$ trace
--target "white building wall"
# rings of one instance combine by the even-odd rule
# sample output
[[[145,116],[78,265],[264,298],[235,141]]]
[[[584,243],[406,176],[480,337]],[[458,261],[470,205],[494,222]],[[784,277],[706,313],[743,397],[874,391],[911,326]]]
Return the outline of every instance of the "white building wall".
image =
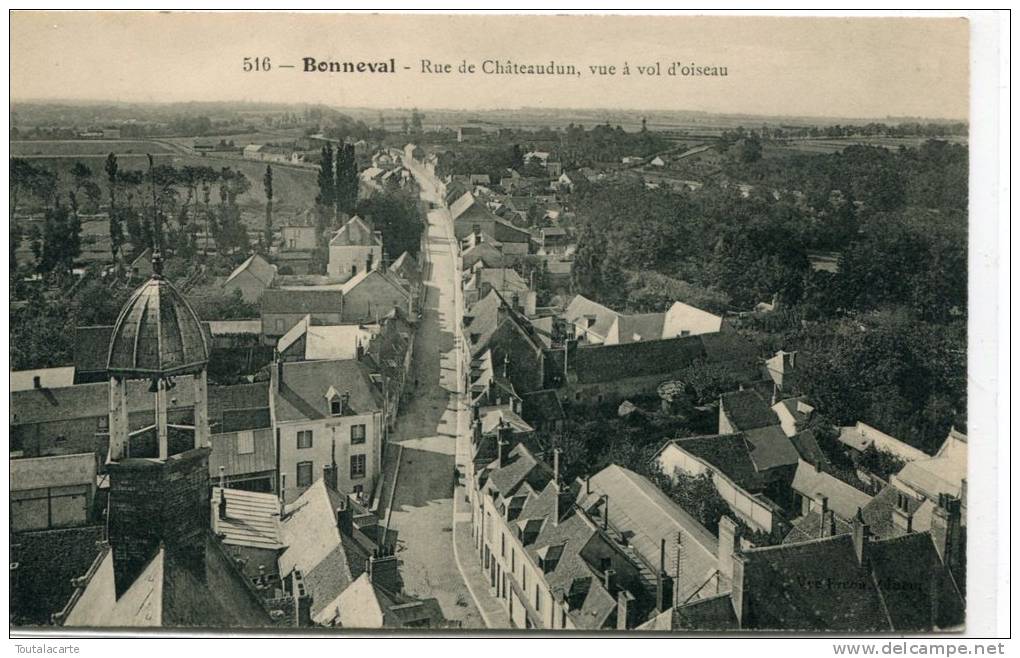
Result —
[[[329,259],[327,274],[346,280],[364,271],[368,265],[369,254],[371,254],[373,267],[382,261],[382,248],[378,246],[356,246],[342,245],[329,247]],[[352,270],[352,266],[357,268],[356,272]]]

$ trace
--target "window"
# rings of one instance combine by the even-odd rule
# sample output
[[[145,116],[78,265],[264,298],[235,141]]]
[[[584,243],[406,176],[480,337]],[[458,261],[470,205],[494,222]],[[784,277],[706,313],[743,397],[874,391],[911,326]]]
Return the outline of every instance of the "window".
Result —
[[[250,454],[254,453],[254,437],[252,431],[243,431],[238,433],[237,438],[237,452],[239,455],[244,454]]]
[[[289,241],[289,247],[293,249],[297,247],[297,242],[296,238],[290,238]]]
[[[686,337],[691,335],[689,330],[681,330],[680,336],[682,337]]]
[[[516,555],[515,548],[511,547],[511,572],[516,574]]]
[[[335,398],[330,401],[330,412],[332,416],[338,416],[342,415],[342,402],[339,398]]]
[[[276,330],[282,334],[285,330],[285,323],[284,319],[276,319],[275,326],[276,324]]]
[[[501,558],[505,559],[506,555],[506,535],[501,533]]]
[[[97,433],[107,433],[109,429],[109,417],[105,415],[97,418]]]
[[[297,449],[308,449],[312,447],[313,443],[313,434],[312,430],[302,430],[297,432]]]
[[[541,595],[538,582],[535,586],[535,608],[536,612],[541,612]]]
[[[299,462],[297,465],[297,487],[306,487],[312,485],[313,462],[309,461],[304,462]]]
[[[351,272],[352,276],[357,274],[357,266],[356,264],[352,264],[351,268]]]
[[[351,426],[351,444],[363,444],[366,440],[366,424],[359,424]]]
[[[364,487],[362,484],[358,484],[353,486],[353,492],[357,495],[361,495],[364,491]]]
[[[362,454],[350,456],[350,476],[352,479],[365,477],[366,473],[366,455]]]

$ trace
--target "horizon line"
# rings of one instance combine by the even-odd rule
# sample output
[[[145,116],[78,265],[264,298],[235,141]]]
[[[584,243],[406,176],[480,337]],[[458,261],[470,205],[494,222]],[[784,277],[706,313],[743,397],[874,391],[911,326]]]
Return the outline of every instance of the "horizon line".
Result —
[[[735,110],[716,110],[652,108],[619,108],[575,106],[551,107],[532,106],[459,108],[435,106],[407,106],[337,105],[324,102],[312,101],[303,102],[226,99],[222,100],[124,100],[77,98],[26,98],[16,99],[11,97],[8,104],[48,104],[168,106],[178,104],[240,104],[295,107],[306,106],[316,106],[339,110],[397,110],[409,112],[413,110],[447,112],[456,113],[514,111],[528,110],[550,112],[568,112],[572,111],[595,112],[648,113],[681,113],[700,114],[724,117],[744,117],[770,119],[792,118],[806,120],[820,120],[831,121],[840,120],[880,122],[884,120],[917,120],[934,123],[960,123],[969,124],[969,118],[887,114],[883,116],[820,115],[816,114],[742,112]]]

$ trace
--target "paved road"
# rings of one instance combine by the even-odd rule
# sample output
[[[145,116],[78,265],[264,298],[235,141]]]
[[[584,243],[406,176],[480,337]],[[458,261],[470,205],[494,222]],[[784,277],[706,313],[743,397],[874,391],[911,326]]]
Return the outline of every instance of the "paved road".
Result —
[[[449,234],[440,210],[430,213],[427,244],[429,266],[427,271],[425,308],[422,321],[416,334],[414,376],[419,382],[390,440],[402,446],[398,477],[390,513],[390,531],[395,534],[405,591],[416,596],[437,598],[447,619],[460,621],[464,628],[485,628],[485,624],[453,558],[453,516],[454,470],[458,424],[457,368],[454,332],[456,317],[454,279],[455,275]]]

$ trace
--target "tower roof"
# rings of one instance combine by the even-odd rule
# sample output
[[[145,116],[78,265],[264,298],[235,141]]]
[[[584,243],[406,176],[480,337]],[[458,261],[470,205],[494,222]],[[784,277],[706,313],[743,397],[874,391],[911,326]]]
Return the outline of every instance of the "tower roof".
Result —
[[[137,289],[122,310],[113,328],[108,353],[107,368],[110,374],[139,377],[166,376],[196,373],[204,368],[208,360],[209,349],[197,315],[185,298],[162,276],[155,274]]]

